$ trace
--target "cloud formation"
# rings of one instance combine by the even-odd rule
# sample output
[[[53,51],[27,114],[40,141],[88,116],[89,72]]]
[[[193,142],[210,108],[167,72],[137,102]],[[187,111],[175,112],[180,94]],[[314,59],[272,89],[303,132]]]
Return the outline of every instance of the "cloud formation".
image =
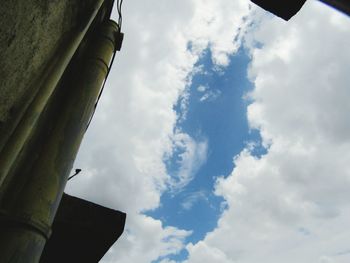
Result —
[[[177,141],[176,123],[179,118],[173,108],[191,81],[191,75],[195,70],[195,63],[207,47],[211,48],[214,61],[219,65],[227,64],[228,55],[238,48],[238,44],[232,40],[239,34],[243,18],[248,11],[248,4],[245,0],[239,1],[214,1],[202,0],[160,1],[126,1],[123,10],[123,29],[125,36],[122,50],[118,53],[104,92],[93,120],[86,135],[75,166],[82,169],[82,173],[69,183],[66,190],[72,194],[112,208],[124,211],[128,214],[126,229],[122,237],[106,256],[103,262],[128,262],[139,263],[150,262],[171,253],[177,253],[184,245],[184,240],[191,232],[171,227],[164,227],[160,221],[143,214],[144,211],[155,209],[160,205],[160,195],[173,187],[174,178],[168,174],[164,161],[167,156],[171,156],[176,149],[173,143]],[[176,183],[180,187],[189,182],[198,166],[205,160],[207,144],[183,134],[185,144],[181,164]]]
[[[196,141],[188,135],[184,133],[177,131],[173,137],[173,143],[172,158],[177,157],[177,162],[178,168],[176,173],[171,175],[170,186],[171,189],[176,190],[182,189],[184,187],[193,179],[199,169],[205,162],[207,158],[208,144],[206,139]]]
[[[259,25],[255,24],[253,32],[247,35],[245,45],[250,51],[252,59],[249,70],[249,76],[255,87],[249,96],[253,102],[248,108],[248,118],[251,128],[259,129],[265,146],[269,146],[267,154],[259,158],[252,155],[250,149],[246,149],[234,158],[235,168],[228,177],[218,179],[215,190],[217,194],[225,198],[228,208],[223,213],[215,230],[207,234],[204,240],[187,246],[189,256],[188,263],[225,262],[254,263],[264,261],[272,263],[313,262],[333,262],[342,263],[349,262],[350,254],[341,252],[349,251],[350,235],[348,228],[348,220],[350,213],[349,195],[350,179],[350,124],[348,116],[350,111],[348,100],[350,96],[348,67],[350,59],[350,22],[349,18],[316,1],[308,1],[299,14],[287,23],[275,17],[263,17],[259,11],[254,15],[260,20]]]
[[[208,202],[208,194],[206,191],[202,190],[194,192],[193,192],[186,196],[185,200],[183,201],[181,205],[184,210],[189,210],[197,203],[201,201],[205,201]]]

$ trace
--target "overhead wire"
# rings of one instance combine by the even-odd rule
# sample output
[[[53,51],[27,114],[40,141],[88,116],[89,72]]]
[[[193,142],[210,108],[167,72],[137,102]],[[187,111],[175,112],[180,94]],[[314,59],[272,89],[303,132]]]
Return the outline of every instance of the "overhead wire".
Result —
[[[108,68],[106,76],[103,83],[97,99],[95,103],[93,111],[91,116],[88,122],[86,129],[87,130],[90,125],[91,122],[96,110],[98,104],[102,94],[111,69],[113,64],[116,53],[117,50],[115,49],[112,56],[110,64]],[[123,33],[121,33],[122,21],[122,8],[123,0],[117,0],[117,4],[118,20],[118,33],[119,35]]]
[[[123,0],[117,0],[117,9],[119,17],[118,20],[119,29],[121,30],[122,24],[122,8]]]
[[[109,75],[111,67],[112,67],[114,60],[116,54],[117,48],[115,48],[107,71],[106,76],[103,83],[97,99],[95,103],[93,111],[87,125],[86,130],[87,130],[91,122],[94,115],[99,101],[103,92],[105,85],[107,79]],[[122,39],[121,27],[122,25],[122,8],[123,0],[118,0],[117,2],[118,22],[118,33]],[[75,173],[72,176],[68,177],[68,181],[75,177],[77,175],[81,172],[81,169],[75,169]],[[121,43],[118,44],[121,45]]]
[[[72,176],[68,177],[67,181],[71,180],[72,178],[79,174],[82,170],[80,169],[75,169],[75,172]]]

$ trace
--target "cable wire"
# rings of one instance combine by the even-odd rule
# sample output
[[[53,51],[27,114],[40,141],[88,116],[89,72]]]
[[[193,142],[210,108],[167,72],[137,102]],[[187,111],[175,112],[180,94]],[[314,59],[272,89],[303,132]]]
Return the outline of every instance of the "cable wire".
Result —
[[[75,172],[72,176],[68,177],[67,181],[71,180],[72,178],[79,174],[82,170],[80,169],[75,169]]]
[[[122,24],[122,8],[123,0],[117,0],[117,9],[119,18],[118,19],[119,30],[121,30]]]
[[[98,104],[102,94],[108,77],[110,72],[110,70],[113,64],[116,53],[117,50],[114,50],[110,64],[105,78],[100,91],[97,99],[95,103],[93,111],[87,125],[86,130],[87,130],[90,125],[91,122],[96,110]],[[117,0],[117,4],[118,20],[118,34],[123,34],[121,33],[122,21],[122,8],[123,0]]]

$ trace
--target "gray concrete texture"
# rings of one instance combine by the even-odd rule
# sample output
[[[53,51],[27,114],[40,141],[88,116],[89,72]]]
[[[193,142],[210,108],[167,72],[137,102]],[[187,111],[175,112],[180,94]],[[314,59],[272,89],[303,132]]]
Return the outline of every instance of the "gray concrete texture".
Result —
[[[60,45],[69,35],[72,30],[79,25],[79,21],[94,0],[5,0],[0,3],[0,78],[1,82],[0,87],[0,127],[4,128],[9,120],[13,118],[18,118],[20,113],[36,92],[38,87],[37,83],[40,81],[40,77],[50,64],[50,60],[54,57]]]

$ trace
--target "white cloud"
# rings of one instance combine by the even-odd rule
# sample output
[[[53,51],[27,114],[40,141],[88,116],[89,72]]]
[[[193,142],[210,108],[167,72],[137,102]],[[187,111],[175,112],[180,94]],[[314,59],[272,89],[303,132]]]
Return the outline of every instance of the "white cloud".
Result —
[[[204,201],[208,201],[208,199],[206,191],[202,190],[194,192],[193,192],[189,194],[181,204],[182,208],[186,210],[190,210],[197,202],[204,200]]]
[[[177,136],[175,126],[179,117],[173,109],[174,105],[190,83],[192,74],[197,70],[195,63],[205,48],[211,47],[214,61],[221,66],[227,64],[227,55],[239,46],[232,41],[239,31],[242,18],[248,11],[248,1],[209,1],[205,0],[179,1],[151,1],[126,1],[123,7],[123,23],[125,35],[122,51],[118,53],[104,92],[94,118],[86,135],[75,165],[84,171],[68,184],[67,192],[109,207],[127,212],[127,226],[124,234],[103,261],[110,262],[128,262],[139,263],[150,262],[167,253],[176,253],[183,244],[183,238],[190,233],[173,227],[164,227],[160,221],[141,215],[143,211],[157,208],[160,204],[160,196],[175,180],[167,173],[163,158],[172,154],[174,147],[173,143]],[[185,141],[185,148],[176,182],[177,186],[185,185],[192,178],[195,171],[205,159],[207,145],[205,141],[197,142],[188,137]],[[192,43],[192,50],[187,49],[189,41]]]
[[[108,252],[104,258],[104,262],[120,262],[124,263],[135,262],[150,262],[168,254],[177,254],[184,246],[183,244],[186,237],[191,234],[189,231],[179,230],[173,227],[163,227],[161,221],[142,215],[131,215],[130,220],[127,221],[127,224],[133,227],[127,227],[127,233],[124,234],[119,241],[118,245]]]
[[[188,135],[180,132],[176,132],[173,137],[174,147],[173,154],[176,154],[177,151],[181,151],[177,155],[178,158],[177,163],[179,167],[177,173],[172,176],[170,185],[174,190],[178,190],[182,188],[188,184],[193,178],[199,169],[205,162],[207,158],[208,144],[206,138],[200,141],[196,141]]]
[[[167,259],[163,259],[160,263],[177,263],[175,261]]]
[[[221,94],[221,91],[219,90],[210,90],[206,92],[200,99],[201,102],[208,101],[213,101],[217,99]]]
[[[350,111],[348,100],[350,96],[348,68],[350,64],[350,19],[315,1],[308,1],[299,14],[286,23],[276,18],[263,18],[261,24],[247,39],[247,44],[250,49],[252,58],[249,75],[256,87],[250,95],[254,102],[248,107],[248,117],[251,127],[260,129],[265,144],[270,146],[266,155],[256,159],[247,148],[234,159],[235,168],[230,176],[217,180],[216,194],[223,196],[227,202],[228,208],[222,215],[215,230],[207,234],[204,240],[187,246],[190,256],[187,262],[227,262],[252,263],[264,261],[271,263],[307,262],[331,262],[344,263],[350,261],[350,254],[341,252],[349,250],[350,236],[348,221],[350,214],[350,124],[348,116]],[[254,40],[263,46],[255,45]],[[262,14],[257,14],[260,20]],[[221,260],[215,261],[215,256]]]
[[[200,241],[195,245],[190,244],[186,247],[188,251],[191,256],[191,262],[195,263],[210,262],[230,263],[233,262],[229,260],[225,254],[221,250],[217,248],[212,246],[208,246],[205,242]]]
[[[206,86],[200,85],[197,87],[197,91],[200,92],[204,92],[209,88]]]
[[[197,87],[197,91],[201,93],[203,93],[200,98],[199,100],[200,102],[209,101],[209,102],[212,101],[216,100],[220,95],[221,97],[221,92],[220,90],[211,88],[211,89],[207,86],[200,85]]]
[[[239,37],[249,22],[250,21],[243,18],[249,14],[249,2],[245,1],[221,1],[199,0],[194,0],[195,7],[193,19],[186,33],[187,38],[192,42],[192,50],[196,53],[201,53],[203,49],[209,45],[211,49],[213,61],[218,65],[225,66],[228,64],[229,60],[228,56],[237,50],[240,45]],[[239,41],[233,41],[236,36]]]

